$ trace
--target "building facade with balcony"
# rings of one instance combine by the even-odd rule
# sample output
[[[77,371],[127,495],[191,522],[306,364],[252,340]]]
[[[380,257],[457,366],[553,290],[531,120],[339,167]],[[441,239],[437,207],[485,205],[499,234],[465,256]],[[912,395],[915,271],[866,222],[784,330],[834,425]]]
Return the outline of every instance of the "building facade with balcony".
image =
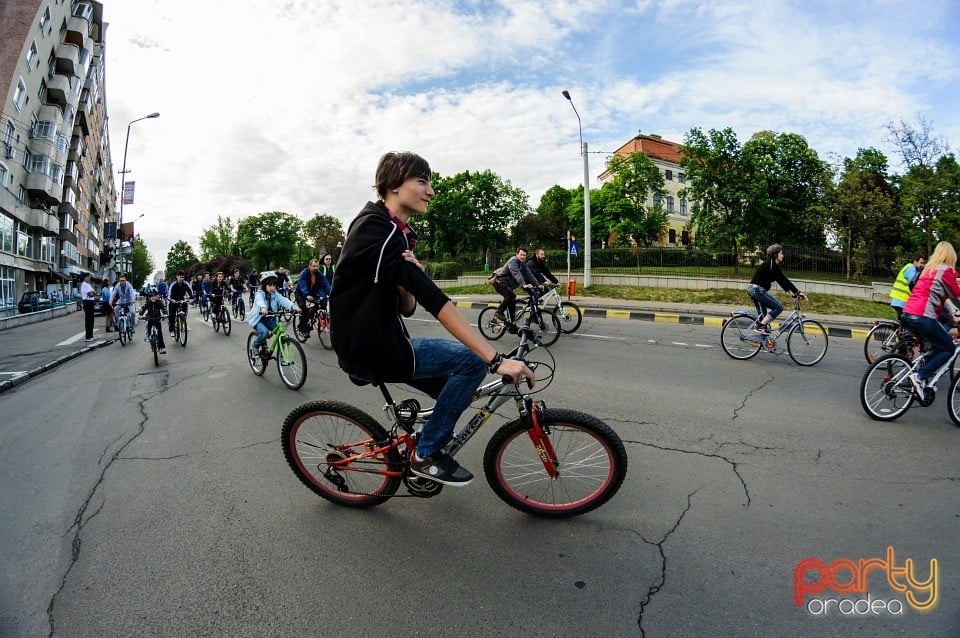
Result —
[[[683,169],[680,165],[681,158],[680,144],[664,139],[659,135],[652,134],[648,135],[639,134],[614,151],[615,155],[627,157],[636,152],[641,152],[651,160],[663,176],[666,193],[661,200],[658,196],[649,195],[647,205],[654,208],[658,203],[667,214],[668,220],[668,227],[664,235],[659,238],[657,244],[661,246],[684,247],[692,244],[694,237],[694,229],[690,221],[692,205],[682,192],[687,186]],[[606,171],[598,177],[602,183],[610,176]]]
[[[62,290],[69,293],[83,273],[99,274],[102,270],[103,222],[115,216],[116,191],[110,154],[104,81],[104,48],[106,27],[100,2],[81,0],[10,0],[0,4],[0,93],[4,97],[0,121],[0,308],[14,305],[25,290]]]

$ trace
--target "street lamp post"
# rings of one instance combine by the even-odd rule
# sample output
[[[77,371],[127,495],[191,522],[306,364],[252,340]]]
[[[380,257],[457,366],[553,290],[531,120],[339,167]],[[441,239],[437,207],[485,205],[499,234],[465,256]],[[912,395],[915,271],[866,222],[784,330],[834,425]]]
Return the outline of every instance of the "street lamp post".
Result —
[[[131,121],[127,127],[124,151],[121,186],[121,196],[118,228],[122,238],[125,179],[127,172],[127,153],[129,144],[130,132],[132,124],[142,120],[156,118],[160,116],[159,112],[155,112],[145,116]],[[117,242],[117,251],[118,258],[121,254],[122,244],[122,239]]]
[[[588,148],[587,143],[583,141],[581,119],[572,101],[569,91],[563,89],[562,94],[570,103],[578,120],[578,127],[580,138],[584,170],[583,186],[584,184],[584,231],[583,235],[584,243],[584,287],[587,288],[591,285],[591,219],[589,185]]]

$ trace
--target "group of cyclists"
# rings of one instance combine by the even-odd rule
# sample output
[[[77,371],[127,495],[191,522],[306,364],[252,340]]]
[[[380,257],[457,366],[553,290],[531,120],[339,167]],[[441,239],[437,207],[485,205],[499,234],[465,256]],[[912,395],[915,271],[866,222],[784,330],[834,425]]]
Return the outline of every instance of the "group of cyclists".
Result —
[[[147,318],[147,335],[155,324],[157,329],[159,353],[166,354],[161,320],[167,317],[170,336],[174,336],[174,320],[182,304],[186,314],[188,304],[203,308],[209,303],[212,316],[218,317],[224,303],[229,302],[235,308],[242,307],[244,293],[249,293],[251,312],[245,314],[244,320],[262,336],[256,344],[259,348],[271,328],[272,317],[262,317],[282,307],[301,314],[299,331],[309,337],[311,315],[319,308],[324,308],[331,291],[335,267],[332,254],[325,254],[321,260],[312,259],[300,274],[296,284],[292,286],[290,277],[285,268],[261,272],[254,270],[244,276],[238,267],[231,273],[217,272],[213,274],[206,272],[187,281],[185,271],[177,272],[175,280],[169,283],[162,278],[156,285],[147,285],[145,293],[147,300],[139,314]],[[130,326],[134,326],[136,293],[122,274],[116,286],[111,289],[109,302],[115,312],[108,313],[109,321],[114,324],[113,315],[120,312],[129,312]],[[289,302],[291,294],[296,298],[296,305]],[[286,304],[276,298],[281,296]]]

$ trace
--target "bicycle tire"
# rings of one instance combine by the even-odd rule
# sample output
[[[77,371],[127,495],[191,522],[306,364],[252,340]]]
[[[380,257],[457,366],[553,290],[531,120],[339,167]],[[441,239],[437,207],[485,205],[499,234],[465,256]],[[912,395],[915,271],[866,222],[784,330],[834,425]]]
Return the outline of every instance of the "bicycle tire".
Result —
[[[177,340],[183,348],[186,346],[188,338],[186,321],[182,316],[178,316],[176,322],[176,333]]]
[[[381,455],[363,460],[363,466],[355,471],[335,469],[330,463],[364,453],[374,444],[384,444],[391,439],[382,426],[366,413],[350,405],[336,401],[312,401],[298,406],[286,418],[282,427],[281,442],[285,458],[295,475],[314,493],[336,504],[357,508],[371,507],[387,501],[397,490],[401,481],[400,476],[375,473],[379,471],[401,472],[402,462],[396,448],[388,448]]]
[[[826,329],[817,321],[810,319],[804,319],[790,330],[787,339],[787,351],[793,361],[802,366],[811,366],[821,361],[828,350],[829,340]]]
[[[244,317],[246,314],[245,302],[241,296],[238,301],[238,314],[237,318]]]
[[[530,325],[533,335],[542,346],[549,347],[556,343],[560,337],[561,333],[561,322],[555,309],[549,312],[543,311],[539,311],[539,322],[536,320],[531,320]]]
[[[222,325],[224,335],[229,336],[232,330],[231,320],[229,314],[225,315],[225,320]]]
[[[116,328],[118,333],[118,337],[122,347],[124,346],[129,338],[129,335],[127,330],[126,317],[121,317]]]
[[[300,321],[297,321],[293,328],[294,336],[299,343],[305,343],[309,338],[309,333],[302,333],[300,330]],[[313,325],[313,318],[308,322],[308,326],[312,329]]]
[[[868,363],[872,363],[882,356],[894,351],[896,347],[894,339],[897,331],[895,324],[887,322],[879,322],[871,328],[867,334],[864,344],[864,355]]]
[[[318,318],[317,327],[318,335],[318,339],[324,349],[329,350],[333,349],[329,317],[329,316],[325,314]]]
[[[229,313],[221,313],[223,312],[212,315],[212,324],[215,332],[219,332],[222,323],[222,316],[225,315],[229,317]]]
[[[960,375],[952,379],[947,397],[947,401],[948,413],[955,426],[960,427]]]
[[[305,383],[307,376],[307,363],[302,346],[297,342],[287,337],[282,339],[278,344],[276,360],[278,372],[284,384],[291,390],[299,390]]]
[[[478,328],[483,336],[489,340],[497,340],[501,338],[506,331],[506,323],[502,320],[495,317],[496,308],[492,307],[487,307],[479,313],[478,322]]]
[[[528,428],[519,419],[509,422],[495,432],[485,449],[483,465],[487,481],[499,498],[520,511],[544,517],[567,517],[586,513],[604,504],[616,494],[623,482],[627,469],[627,453],[619,436],[605,423],[596,417],[567,409],[546,409],[540,415],[539,420],[557,457],[559,477],[551,478],[544,468],[542,459],[528,436]]]
[[[159,366],[159,349],[157,341],[157,336],[154,331],[150,335],[150,344],[153,355],[155,366]]]
[[[725,321],[721,331],[721,346],[725,353],[732,358],[739,360],[747,360],[757,355],[760,351],[760,344],[753,335],[756,319],[753,315],[742,314],[736,315]]]
[[[880,358],[869,367],[862,378],[859,395],[862,408],[873,420],[890,421],[899,417],[908,410],[914,399],[914,393],[912,387],[906,379],[912,364],[905,358],[895,353]]]
[[[257,337],[257,332],[251,332],[248,336],[246,348],[246,355],[249,366],[255,375],[262,376],[266,369],[266,362],[262,359],[257,351],[253,348],[253,344]]]
[[[561,319],[561,331],[566,334],[571,334],[577,331],[581,325],[583,316],[582,310],[576,303],[567,301],[557,306],[558,315]]]
[[[210,305],[211,305],[209,301],[202,305],[201,310],[201,316],[205,322],[208,321],[211,315]]]

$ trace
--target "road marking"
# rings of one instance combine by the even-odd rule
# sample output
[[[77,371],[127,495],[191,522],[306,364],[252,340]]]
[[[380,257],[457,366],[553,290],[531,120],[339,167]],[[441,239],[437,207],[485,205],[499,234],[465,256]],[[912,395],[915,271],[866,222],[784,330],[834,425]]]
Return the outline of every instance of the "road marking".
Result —
[[[70,345],[79,340],[85,337],[85,332],[81,332],[55,345],[60,346]]]
[[[29,374],[28,373],[27,371],[0,371],[0,374],[7,375],[17,376]]]
[[[687,346],[690,345],[684,342],[672,342],[671,341],[672,345],[685,346]]]

